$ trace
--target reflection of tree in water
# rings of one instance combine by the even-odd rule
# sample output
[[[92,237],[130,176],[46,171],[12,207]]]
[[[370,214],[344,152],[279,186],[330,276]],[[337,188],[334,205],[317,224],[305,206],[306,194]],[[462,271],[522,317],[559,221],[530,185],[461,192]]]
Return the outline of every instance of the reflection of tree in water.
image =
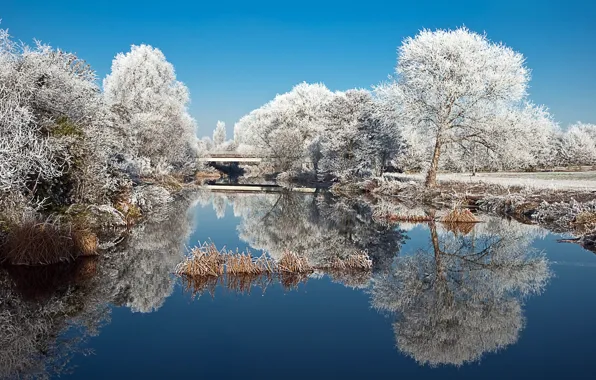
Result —
[[[397,253],[404,239],[403,232],[390,226],[381,225],[372,220],[372,211],[369,205],[361,201],[309,195],[289,192],[271,194],[255,195],[224,195],[233,205],[235,215],[242,217],[242,222],[238,228],[240,237],[254,249],[266,251],[276,260],[287,250],[306,256],[313,265],[321,265],[336,257],[343,258],[366,249],[377,265],[388,265]]]
[[[174,282],[171,273],[182,257],[184,243],[191,229],[189,219],[185,215],[194,198],[189,195],[180,198],[148,216],[144,223],[134,228],[125,243],[103,254],[99,259],[78,261],[73,264],[30,268],[25,267],[0,269],[0,378],[44,378],[69,372],[69,362],[73,356],[82,351],[82,346],[88,337],[97,335],[101,326],[109,320],[109,303],[125,305],[135,311],[147,312],[157,310],[172,291]]]
[[[115,278],[115,302],[128,307],[137,312],[151,312],[159,309],[165,300],[173,292],[174,280],[172,274],[176,265],[183,259],[184,245],[191,232],[190,216],[186,213],[194,199],[192,195],[188,194],[169,204],[158,212],[153,212],[145,222],[133,230],[126,242],[113,256],[109,263]]]
[[[0,270],[0,378],[44,378],[69,372],[68,363],[73,356],[82,351],[81,345],[91,336],[97,335],[101,326],[109,320],[109,310],[107,303],[110,297],[109,291],[102,283],[95,260],[81,260],[72,264],[59,264],[42,268],[12,268],[8,270]]]
[[[394,327],[399,348],[421,363],[458,365],[476,360],[485,352],[492,352],[515,342],[523,325],[522,304],[524,296],[540,292],[550,275],[546,258],[530,249],[530,244],[540,230],[491,218],[467,235],[455,235],[439,225],[431,226],[431,251],[394,259],[404,239],[403,231],[372,221],[370,205],[360,201],[299,194],[276,193],[256,195],[230,194],[221,199],[232,203],[235,215],[241,217],[240,234],[253,248],[265,250],[277,259],[285,249],[307,255],[314,265],[323,263],[334,257],[342,257],[365,248],[375,262],[372,298],[374,307],[396,313],[397,317]],[[157,310],[173,290],[172,271],[182,258],[183,246],[191,230],[190,220],[186,213],[192,202],[212,203],[214,194],[183,197],[150,216],[144,223],[133,230],[126,242],[101,258],[94,267],[68,268],[54,275],[44,275],[47,281],[37,289],[27,288],[24,273],[0,271],[0,377],[40,377],[67,372],[69,359],[81,350],[81,343],[94,334],[109,318],[109,303],[125,305],[135,311],[147,312]],[[250,289],[251,283],[229,283],[233,289]],[[368,279],[352,282],[361,286]]]
[[[529,230],[521,225],[490,217],[486,224],[466,235],[451,233],[434,224],[430,224],[431,252],[420,251],[413,255],[400,257],[391,273],[378,276],[374,280],[372,290],[372,304],[378,309],[396,313],[394,328],[398,348],[421,364],[434,366],[444,364],[460,365],[478,360],[485,352],[494,352],[517,341],[519,333],[523,326],[522,301],[527,296],[541,292],[550,277],[548,262],[544,255],[530,248],[533,237]]]

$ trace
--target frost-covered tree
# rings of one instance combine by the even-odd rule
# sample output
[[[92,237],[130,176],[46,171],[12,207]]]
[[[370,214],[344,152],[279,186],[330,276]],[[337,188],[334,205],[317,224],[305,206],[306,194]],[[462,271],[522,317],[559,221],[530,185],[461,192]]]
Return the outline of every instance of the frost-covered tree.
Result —
[[[529,74],[522,55],[503,45],[491,42],[484,36],[463,28],[451,31],[439,30],[435,31],[423,30],[413,38],[406,38],[399,50],[396,72],[397,85],[392,87],[398,100],[400,119],[406,130],[414,131],[430,141],[426,144],[432,145],[430,163],[425,184],[434,187],[441,155],[455,144],[467,143],[472,146],[482,146],[494,150],[491,136],[514,135],[506,126],[498,123],[499,116],[518,111],[521,103],[525,99]]]
[[[383,119],[378,108],[380,103],[376,102],[369,90],[353,89],[345,92],[336,92],[325,106],[320,123],[323,127],[320,136],[320,163],[321,169],[339,176],[353,175],[357,174],[361,175],[373,173],[379,176],[385,166],[398,152],[401,144],[399,132],[394,121]]]
[[[368,160],[364,153],[364,144],[367,138],[361,131],[365,116],[365,109],[370,107],[372,100],[370,93],[365,90],[349,90],[334,94],[333,98],[326,104],[322,116],[322,123],[323,127],[321,143],[322,147],[321,156],[321,165],[323,170],[342,175],[353,174],[364,169]]]
[[[273,100],[240,119],[235,126],[235,140],[239,146],[252,146],[251,151],[273,159],[277,171],[287,171],[291,169],[299,169],[305,160],[310,160],[311,144],[316,143],[320,133],[322,113],[325,105],[334,94],[322,84],[313,84],[301,83],[293,88],[290,92],[276,96]]]
[[[222,121],[218,121],[215,129],[213,133],[213,142],[215,146],[216,149],[222,147],[224,143],[226,140],[226,134],[225,123]]]
[[[122,147],[131,160],[149,159],[151,169],[166,170],[172,165],[180,166],[193,160],[195,145],[195,123],[187,110],[189,95],[186,86],[177,80],[173,65],[167,61],[164,55],[159,49],[147,45],[133,46],[128,54],[119,53],[113,60],[111,73],[105,78],[103,83],[105,98],[107,102],[118,116],[117,127],[123,142]]]
[[[564,165],[592,165],[596,164],[596,125],[581,123],[579,122],[568,127],[566,131],[560,134],[558,144],[558,152],[560,163]]]
[[[393,160],[396,166],[405,171],[413,171],[418,172],[427,169],[430,161],[430,154],[432,147],[430,139],[422,134],[419,130],[403,122],[403,117],[401,113],[403,106],[402,94],[399,89],[397,83],[395,81],[383,83],[374,87],[374,95],[376,102],[377,117],[385,126],[391,126],[394,131],[399,134],[400,144],[399,154]]]
[[[448,171],[470,171],[474,174],[477,169],[492,171],[503,170],[534,169],[538,167],[552,167],[555,163],[556,152],[553,140],[559,128],[545,108],[528,103],[518,109],[503,109],[504,112],[496,113],[494,121],[496,130],[492,128],[486,130],[485,137],[491,145],[480,144],[473,140],[467,139],[461,140],[451,144],[450,149],[444,153],[440,167]],[[508,133],[503,133],[504,129]]]

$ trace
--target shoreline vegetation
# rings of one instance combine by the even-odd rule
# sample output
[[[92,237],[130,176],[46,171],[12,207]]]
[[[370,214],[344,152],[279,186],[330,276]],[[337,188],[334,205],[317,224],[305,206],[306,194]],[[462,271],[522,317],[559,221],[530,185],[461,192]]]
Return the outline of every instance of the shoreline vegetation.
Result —
[[[337,196],[370,196],[374,198],[386,197],[398,203],[416,208],[423,207],[429,210],[470,210],[512,219],[524,224],[535,224],[555,233],[564,233],[573,235],[571,239],[561,239],[562,242],[571,242],[580,244],[586,249],[596,252],[596,190],[584,189],[531,188],[526,186],[513,185],[505,186],[488,182],[441,181],[433,188],[426,187],[421,180],[404,175],[400,177],[376,178],[354,183],[338,183],[331,187],[330,191]],[[429,215],[401,216],[386,210],[386,218],[395,220],[421,222],[435,219]]]

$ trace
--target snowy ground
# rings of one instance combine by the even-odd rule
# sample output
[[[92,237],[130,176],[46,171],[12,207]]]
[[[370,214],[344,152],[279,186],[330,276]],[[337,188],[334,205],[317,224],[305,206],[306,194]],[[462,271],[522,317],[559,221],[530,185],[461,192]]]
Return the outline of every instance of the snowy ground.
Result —
[[[475,176],[472,176],[468,173],[442,173],[438,175],[439,181],[453,181],[473,183],[481,182],[501,185],[506,186],[524,186],[530,188],[564,190],[591,190],[596,191],[596,171],[589,171],[587,172],[508,172],[486,173],[479,173]],[[390,176],[423,180],[423,174],[391,174]]]

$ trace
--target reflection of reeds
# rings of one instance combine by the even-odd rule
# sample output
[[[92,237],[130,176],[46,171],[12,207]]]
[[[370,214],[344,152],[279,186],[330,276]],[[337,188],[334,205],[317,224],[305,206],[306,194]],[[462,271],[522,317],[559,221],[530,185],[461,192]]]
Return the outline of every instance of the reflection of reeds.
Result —
[[[226,288],[230,291],[237,293],[244,294],[250,294],[252,287],[256,286],[261,288],[263,293],[264,293],[269,284],[272,282],[273,278],[269,273],[257,274],[259,275],[251,274],[239,274],[235,275],[229,274],[227,275]]]
[[[357,288],[365,286],[369,283],[372,275],[372,272],[368,270],[351,270],[347,271],[335,270],[330,270],[326,272],[334,282],[340,283],[345,286],[350,287]]]
[[[70,224],[62,224],[57,221],[46,221],[42,222],[31,220],[10,228],[5,241],[0,250],[0,260],[13,265],[43,265],[73,261],[79,256],[90,256],[96,254],[98,247],[98,238],[87,229],[74,226]]]
[[[279,276],[279,280],[281,285],[287,290],[292,290],[297,289],[300,283],[306,283],[308,279],[308,273],[304,272],[280,272],[278,276]]]
[[[26,299],[38,300],[47,299],[55,293],[75,284],[79,285],[91,279],[96,274],[98,257],[82,257],[70,263],[62,263],[40,266],[7,265],[5,268],[13,282],[17,291]]]
[[[215,289],[219,281],[219,277],[215,276],[193,276],[183,275],[181,276],[186,291],[190,292],[193,297],[202,295],[206,292],[210,293],[213,298]]]
[[[463,222],[455,223],[457,222],[447,223],[443,222],[442,224],[445,228],[447,230],[455,234],[456,235],[466,235],[470,233],[474,228],[476,224],[475,223],[467,222]]]

